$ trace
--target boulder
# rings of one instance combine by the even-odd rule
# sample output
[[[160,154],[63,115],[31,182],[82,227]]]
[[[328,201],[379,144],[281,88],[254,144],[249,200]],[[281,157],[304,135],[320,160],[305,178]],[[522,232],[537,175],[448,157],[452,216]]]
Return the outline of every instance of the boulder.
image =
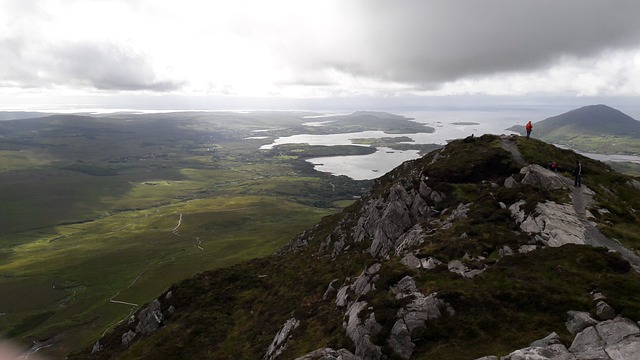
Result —
[[[599,301],[596,306],[596,318],[603,321],[606,320],[610,320],[614,318],[616,314],[614,309],[604,301]]]
[[[530,185],[546,190],[568,189],[568,187],[560,176],[556,173],[536,164],[532,164],[522,168],[520,172],[523,176],[521,183],[524,185]]]
[[[421,259],[421,266],[425,269],[429,270],[433,269],[439,265],[443,264],[442,263],[442,262],[432,257],[427,258],[429,259]]]
[[[394,325],[391,331],[390,337],[388,343],[395,355],[403,359],[410,359],[411,355],[412,355],[416,345],[412,340],[410,333],[403,319],[398,319]]]
[[[163,315],[161,311],[161,306],[160,302],[156,299],[150,304],[145,308],[138,313],[137,318],[139,321],[137,325],[135,330],[137,333],[141,333],[145,335],[155,331],[159,327],[163,320]]]
[[[512,188],[518,185],[517,181],[511,176],[504,181],[504,187],[508,188]]]
[[[417,268],[421,267],[421,261],[416,256],[411,253],[409,253],[400,261],[402,264],[411,268]]]
[[[572,334],[576,334],[582,331],[586,328],[597,324],[599,322],[592,318],[589,313],[585,312],[572,311],[568,311],[568,319],[565,325],[568,331]]]

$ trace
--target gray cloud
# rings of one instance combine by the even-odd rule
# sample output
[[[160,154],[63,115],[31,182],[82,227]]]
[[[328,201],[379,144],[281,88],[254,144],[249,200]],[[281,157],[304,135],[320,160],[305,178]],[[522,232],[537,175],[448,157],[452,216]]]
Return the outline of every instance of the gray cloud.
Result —
[[[201,79],[185,79],[193,75],[185,60],[203,58],[203,47],[220,51],[220,57],[235,53],[208,38],[214,31],[227,31],[250,44],[256,42],[268,49],[277,68],[286,69],[289,75],[275,80],[282,86],[319,87],[330,88],[343,79],[326,75],[332,70],[366,80],[385,86],[389,81],[419,90],[439,88],[444,83],[466,78],[542,70],[570,59],[578,63],[622,49],[640,49],[640,0],[400,0],[317,0],[308,4],[327,4],[333,16],[319,19],[312,13],[304,13],[308,6],[301,2],[283,4],[276,0],[270,3],[282,14],[294,8],[290,16],[270,18],[252,10],[250,5],[235,9],[227,16],[230,26],[224,29],[195,21],[189,16],[219,9],[205,7],[203,2],[187,2],[179,5],[166,1],[100,0],[94,4],[112,3],[118,11],[128,12],[132,41],[128,43],[127,34],[115,36],[113,41],[99,40],[61,40],[59,35],[46,33],[47,26],[56,27],[60,19],[59,15],[67,4],[92,4],[94,0],[57,1],[58,7],[47,8],[47,1],[25,0],[0,3],[0,9],[10,15],[3,18],[0,11],[0,87],[45,87],[66,86],[109,90],[146,90],[164,92],[189,87],[188,80],[216,83],[222,81],[207,73],[207,68],[193,68],[203,73]],[[161,54],[146,53],[130,46],[140,46],[151,52],[158,49],[145,46],[145,37],[135,33],[148,25],[152,32],[167,23],[176,28],[164,33],[190,43],[200,35],[199,47],[182,46],[180,56],[165,61]],[[182,62],[174,73],[185,77],[184,81],[161,77],[156,71],[155,66],[172,66],[172,61]],[[357,83],[348,79],[338,91]],[[623,70],[619,76],[630,78]],[[8,21],[4,30],[1,21]],[[119,25],[114,19],[114,30]]]
[[[361,36],[336,39],[336,51],[323,53],[314,51],[310,44],[299,44],[290,47],[297,50],[295,57],[302,53],[310,55],[300,65],[316,67],[332,67],[344,72],[387,80],[418,83],[426,85],[459,79],[463,77],[542,69],[555,63],[564,57],[589,58],[610,50],[629,48],[640,48],[640,22],[636,20],[640,11],[640,2],[633,0],[610,1],[588,0],[538,0],[534,1],[506,0],[463,1],[459,0],[407,0],[401,1],[363,0],[340,20],[354,24],[335,24],[348,29],[352,26]]]
[[[50,66],[55,68],[56,81],[62,82],[66,79],[102,90],[142,90],[165,91],[177,89],[182,85],[176,82],[158,80],[148,60],[143,55],[131,50],[112,44],[74,43],[52,49]]]
[[[0,40],[0,57],[2,65],[0,69],[0,85],[24,87],[77,86],[102,90],[137,90],[168,91],[178,89],[182,86],[182,82],[159,80],[147,58],[133,50],[116,44],[80,42],[49,44],[21,37]]]

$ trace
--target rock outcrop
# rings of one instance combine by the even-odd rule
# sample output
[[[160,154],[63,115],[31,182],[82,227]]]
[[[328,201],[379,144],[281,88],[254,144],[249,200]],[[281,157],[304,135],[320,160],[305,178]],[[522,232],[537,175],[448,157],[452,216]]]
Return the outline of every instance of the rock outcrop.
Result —
[[[512,215],[522,231],[529,234],[547,246],[556,247],[568,244],[585,244],[585,237],[586,227],[571,204],[558,204],[551,201],[547,201],[536,205],[535,211],[530,214],[525,214],[523,208],[525,201],[521,200],[508,207]]]
[[[293,330],[299,326],[299,321],[294,318],[291,318],[285,322],[282,328],[278,332],[275,336],[267,351],[263,357],[263,360],[274,360],[286,349],[288,341],[290,337]]]

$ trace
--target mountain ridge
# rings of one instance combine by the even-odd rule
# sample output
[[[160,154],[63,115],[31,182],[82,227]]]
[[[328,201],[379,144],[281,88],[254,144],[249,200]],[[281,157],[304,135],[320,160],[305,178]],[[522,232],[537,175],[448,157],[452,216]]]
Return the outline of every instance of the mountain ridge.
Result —
[[[576,109],[533,123],[533,129],[532,136],[550,143],[561,144],[580,151],[605,154],[640,154],[640,122],[618,110],[603,104],[586,106]],[[506,129],[525,135],[524,126],[516,125]]]
[[[409,161],[377,179],[366,197],[297,236],[276,255],[199,275],[175,285],[85,351],[70,358],[142,358],[385,359],[408,358],[473,359],[490,354],[505,354],[557,331],[550,345],[571,344],[580,332],[563,328],[569,310],[590,316],[595,293],[602,294],[615,313],[640,320],[640,308],[633,296],[640,288],[640,280],[631,263],[616,252],[584,245],[591,236],[585,224],[593,221],[607,237],[616,237],[635,257],[640,240],[637,236],[638,180],[614,172],[604,164],[530,138],[486,136],[458,140],[419,159]],[[576,159],[583,161],[586,189],[574,190],[561,175],[570,176],[569,170]],[[588,196],[582,218],[572,202],[576,194]],[[559,164],[559,175],[541,167],[551,158]],[[524,168],[509,149],[515,148],[527,163]],[[593,310],[596,324],[609,324]]]

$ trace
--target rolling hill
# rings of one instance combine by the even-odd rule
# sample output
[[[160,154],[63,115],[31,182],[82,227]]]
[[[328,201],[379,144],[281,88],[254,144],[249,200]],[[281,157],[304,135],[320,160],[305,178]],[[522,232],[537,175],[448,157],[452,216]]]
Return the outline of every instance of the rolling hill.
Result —
[[[634,119],[618,110],[605,105],[589,105],[534,123],[532,136],[548,142],[565,145],[580,151],[610,154],[617,153],[636,154],[640,153],[640,122]],[[524,135],[524,126],[517,125],[508,129]]]
[[[487,136],[454,141],[422,158],[406,162],[374,182],[368,194],[338,214],[330,215],[297,236],[274,255],[196,275],[167,289],[85,350],[71,355],[70,359],[427,359],[630,359],[634,359],[640,346],[640,305],[636,299],[640,289],[640,222],[636,210],[640,208],[640,181],[617,173],[606,165],[532,138]],[[583,187],[573,188],[569,170],[576,159],[582,160],[584,171]],[[550,157],[559,164],[558,174],[542,167]]]

